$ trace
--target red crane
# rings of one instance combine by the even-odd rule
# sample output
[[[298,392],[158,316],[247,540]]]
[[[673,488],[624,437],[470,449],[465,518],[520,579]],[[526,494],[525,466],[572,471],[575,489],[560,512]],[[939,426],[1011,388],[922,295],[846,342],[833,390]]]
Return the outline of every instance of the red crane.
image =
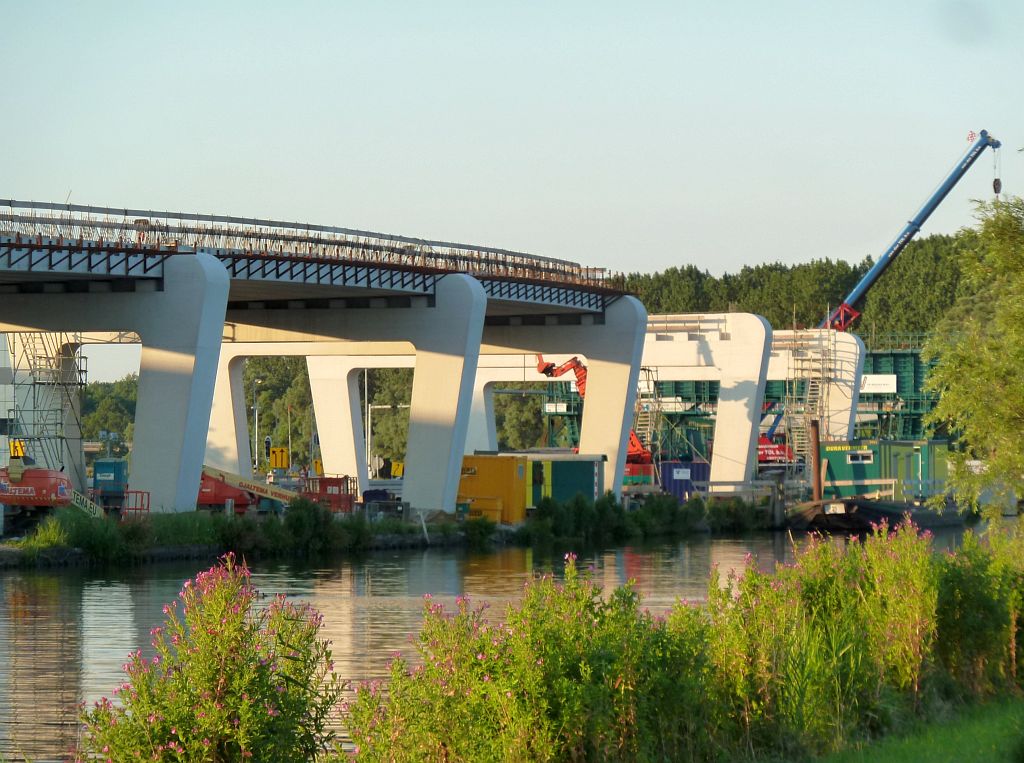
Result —
[[[550,362],[546,362],[542,354],[537,354],[537,371],[548,377],[557,378],[571,371],[575,374],[577,389],[581,399],[585,399],[587,376],[586,366],[575,356],[560,365]],[[640,464],[653,464],[653,454],[640,440],[631,428],[629,435],[629,441],[627,451],[627,463]]]

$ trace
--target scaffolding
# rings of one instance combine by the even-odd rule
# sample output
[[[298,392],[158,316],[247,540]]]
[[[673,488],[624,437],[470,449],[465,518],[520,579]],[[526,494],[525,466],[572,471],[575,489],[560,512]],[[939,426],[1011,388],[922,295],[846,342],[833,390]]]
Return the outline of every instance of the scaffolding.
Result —
[[[641,367],[639,376],[633,426],[633,430],[642,444],[653,453],[660,452],[660,436],[663,425],[662,404],[657,368],[647,367]]]
[[[27,462],[43,468],[81,471],[83,467],[80,399],[87,377],[86,358],[80,353],[81,341],[77,335],[66,333],[26,332],[6,334],[3,346],[7,356],[0,394],[5,418],[0,425],[0,433],[6,437],[8,445],[0,450],[0,463],[7,465],[13,448],[23,452]],[[85,484],[85,472],[73,475],[76,484]]]
[[[837,347],[836,332],[829,330],[809,330],[794,333],[781,348],[788,350],[789,359],[785,386],[784,419],[786,442],[796,457],[790,467],[791,471],[803,473],[803,466],[811,462],[809,429],[811,421],[818,420],[821,440],[830,439],[829,391],[832,385],[837,379]],[[795,473],[791,477],[801,476]]]

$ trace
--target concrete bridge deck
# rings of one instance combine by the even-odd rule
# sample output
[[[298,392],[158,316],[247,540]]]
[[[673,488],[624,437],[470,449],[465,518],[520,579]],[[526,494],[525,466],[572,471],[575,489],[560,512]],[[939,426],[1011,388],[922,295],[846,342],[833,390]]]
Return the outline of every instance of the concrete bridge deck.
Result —
[[[542,352],[583,354],[590,361],[590,411],[582,428],[588,451],[607,455],[606,487],[615,490],[621,483],[629,421],[635,398],[646,315],[639,302],[608,286],[604,271],[568,261],[501,249],[326,226],[224,216],[29,202],[0,199],[0,331],[138,334],[142,345],[132,485],[152,492],[154,506],[173,511],[193,506],[202,462],[211,453],[220,461],[248,465],[248,438],[237,436],[245,421],[245,399],[241,389],[241,354],[414,354],[417,371],[413,391],[405,495],[416,507],[453,509],[479,355]],[[216,383],[228,421],[207,444]],[[342,400],[321,399],[316,406],[318,423],[332,421]],[[313,343],[330,352],[297,351],[296,343]]]
[[[432,294],[438,278],[450,273],[466,273],[481,282],[489,299],[488,316],[516,316],[533,304],[551,313],[598,312],[620,292],[608,287],[604,269],[586,267],[574,262],[492,247],[437,241],[330,226],[238,217],[6,200],[0,200],[0,287],[22,293],[103,290],[87,282],[119,281],[118,289],[133,290],[137,282],[162,278],[164,262],[174,255],[209,253],[223,263],[231,277],[230,303],[236,307],[247,303],[386,298]]]

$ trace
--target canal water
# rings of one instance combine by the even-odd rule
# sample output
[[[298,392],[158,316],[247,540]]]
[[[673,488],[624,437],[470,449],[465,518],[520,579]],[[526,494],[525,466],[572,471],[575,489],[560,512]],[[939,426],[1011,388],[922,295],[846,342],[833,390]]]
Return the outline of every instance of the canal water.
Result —
[[[162,607],[175,598],[183,582],[208,565],[195,563],[158,565],[122,570],[0,570],[0,760],[40,762],[69,759],[78,739],[77,706],[108,696],[124,677],[122,667],[129,652],[140,648],[149,653],[150,629],[163,623]],[[496,613],[520,597],[524,584],[536,574],[562,575],[563,557],[520,548],[508,548],[477,554],[459,549],[378,552],[321,566],[265,563],[253,566],[253,582],[260,591],[311,603],[325,616],[321,635],[331,641],[338,675],[353,680],[383,677],[393,652],[413,653],[409,638],[419,629],[425,593],[451,607],[457,595],[469,595],[475,602],[488,602]],[[679,599],[704,599],[712,564],[723,572],[742,568],[748,552],[764,570],[793,559],[792,545],[786,534],[765,534],[742,539],[696,538],[669,544],[618,548],[581,555],[579,567],[593,566],[595,577],[608,589],[634,579],[646,606],[655,611],[668,609]],[[959,538],[954,534],[937,538],[936,547],[953,547]]]

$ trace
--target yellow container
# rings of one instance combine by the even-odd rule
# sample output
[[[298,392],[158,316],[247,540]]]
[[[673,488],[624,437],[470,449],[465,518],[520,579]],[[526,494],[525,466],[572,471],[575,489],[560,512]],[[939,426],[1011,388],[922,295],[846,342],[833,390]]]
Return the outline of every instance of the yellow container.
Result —
[[[482,510],[487,507],[488,515],[494,515],[496,502],[500,510],[500,522],[506,524],[518,524],[525,520],[526,490],[528,475],[527,460],[524,456],[506,455],[474,455],[464,456],[457,502],[469,501],[471,516],[476,508]]]
[[[503,503],[501,499],[497,497],[478,497],[470,498],[460,495],[458,499],[460,503],[464,501],[469,504],[469,510],[468,515],[473,518],[484,517],[496,523],[502,523]]]

